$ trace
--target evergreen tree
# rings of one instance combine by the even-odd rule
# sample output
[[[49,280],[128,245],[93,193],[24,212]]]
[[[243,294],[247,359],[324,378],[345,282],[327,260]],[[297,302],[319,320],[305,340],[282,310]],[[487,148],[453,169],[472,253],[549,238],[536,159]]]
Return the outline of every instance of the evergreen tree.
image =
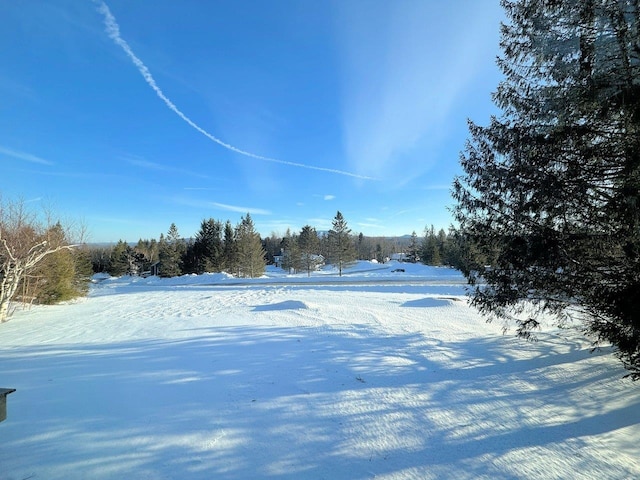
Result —
[[[235,237],[237,256],[237,276],[244,277],[254,278],[263,275],[266,268],[265,255],[260,236],[255,230],[253,222],[249,213],[246,216],[241,218],[241,222],[237,225]]]
[[[358,235],[356,248],[357,252],[357,258],[360,260],[371,260],[371,256],[369,250],[369,246],[366,241],[364,234],[361,231]]]
[[[329,248],[329,258],[332,263],[338,266],[340,276],[341,277],[344,266],[355,261],[356,257],[355,249],[351,235],[351,231],[348,227],[347,223],[340,211],[338,211],[332,222],[332,228],[329,232],[328,236]]]
[[[302,267],[302,261],[299,243],[299,237],[295,234],[290,233],[292,232],[288,228],[282,242],[282,251],[283,255],[282,268],[289,273],[297,273]]]
[[[160,276],[165,277],[172,277],[182,275],[182,258],[185,251],[185,244],[181,239],[176,226],[173,222],[169,229],[166,237],[160,235],[159,248]]]
[[[24,295],[36,303],[49,305],[72,299],[85,294],[87,290],[91,273],[91,265],[85,249],[76,248],[75,250],[59,250],[44,258],[24,280],[23,290]],[[47,235],[54,242],[58,244],[68,243],[67,236],[59,222],[48,230]]]
[[[212,218],[202,221],[200,229],[195,238],[193,245],[193,252],[195,267],[195,273],[200,274],[206,272],[217,272],[221,270],[223,258],[222,224]]]
[[[410,242],[408,248],[408,256],[410,262],[415,263],[420,257],[420,249],[417,238],[417,235],[415,231],[413,231],[410,238]]]
[[[270,236],[263,239],[263,247],[265,251],[265,258],[268,265],[274,264],[275,260],[275,256],[280,255],[281,249],[281,245],[282,239],[277,236],[275,232],[272,232]]]
[[[141,273],[148,273],[151,267],[151,265],[158,261],[158,247],[156,239],[146,240],[140,239],[133,249],[136,258],[136,262],[138,265],[138,271]]]
[[[448,240],[447,235],[444,229],[439,229],[436,239],[436,243],[438,252],[438,265],[442,265],[442,264],[446,263],[446,259],[447,243]]]
[[[199,274],[204,273],[205,269],[200,270],[200,260],[197,254],[196,255],[195,243],[192,239],[185,241],[184,248],[184,253],[182,254],[181,261],[182,268],[181,269],[183,274]]]
[[[107,271],[110,275],[118,277],[119,276],[130,274],[130,260],[129,262],[130,249],[129,245],[123,240],[119,240],[112,249],[110,255]]]
[[[316,229],[306,224],[302,229],[298,238],[298,244],[302,266],[307,272],[308,276],[310,276],[311,271],[315,270],[321,259],[318,254],[319,240]]]
[[[73,283],[76,290],[80,295],[86,295],[88,291],[93,273],[91,254],[91,250],[85,245],[80,245],[74,249],[75,274]]]
[[[329,238],[328,233],[324,232],[320,234],[319,235],[319,252],[325,259],[329,259],[330,257],[330,249]]]
[[[440,265],[442,261],[441,257],[441,253],[438,242],[438,238],[435,233],[435,229],[432,224],[429,228],[425,228],[425,234],[422,245],[421,252],[422,263],[429,265]]]
[[[475,289],[471,300],[481,311],[509,319],[521,311],[522,300],[560,316],[577,312],[597,339],[611,341],[635,376],[640,373],[640,168],[640,7],[635,0],[516,0],[502,2],[509,20],[502,30],[500,67],[505,76],[493,97],[502,114],[483,127],[470,122],[470,138],[460,161],[465,173],[454,183],[455,213],[462,230],[481,257],[493,259],[489,267],[477,260],[465,272]],[[519,333],[526,336],[539,323],[534,316],[516,319]]]
[[[233,273],[237,268],[237,252],[234,228],[228,219],[224,228],[222,268],[229,273]]]
[[[32,298],[36,303],[50,305],[61,301],[65,301],[79,296],[81,292],[76,289],[75,282],[76,273],[73,252],[66,250],[57,252],[47,257],[43,261],[28,279],[29,280],[27,288],[31,293],[27,295]]]
[[[380,263],[384,263],[385,261],[385,257],[382,245],[378,242],[376,245],[375,257],[377,262]]]
[[[108,272],[110,263],[111,248],[98,247],[90,249],[90,257],[92,268],[93,273],[97,273]]]

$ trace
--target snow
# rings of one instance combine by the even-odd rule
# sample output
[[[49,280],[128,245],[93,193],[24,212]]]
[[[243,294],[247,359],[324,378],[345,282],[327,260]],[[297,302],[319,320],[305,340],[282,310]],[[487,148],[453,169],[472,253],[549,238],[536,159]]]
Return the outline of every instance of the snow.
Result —
[[[536,343],[502,334],[501,324],[488,323],[466,304],[463,278],[455,270],[402,263],[405,273],[391,271],[400,265],[362,262],[339,277],[331,270],[293,276],[270,269],[262,279],[242,280],[219,274],[173,278],[97,278],[87,298],[61,305],[17,310],[9,322],[0,325],[0,386],[18,389],[8,397],[8,419],[0,424],[0,479],[292,479],[562,479],[640,479],[640,385],[630,381],[609,348],[591,353],[591,344],[574,329],[543,328]]]

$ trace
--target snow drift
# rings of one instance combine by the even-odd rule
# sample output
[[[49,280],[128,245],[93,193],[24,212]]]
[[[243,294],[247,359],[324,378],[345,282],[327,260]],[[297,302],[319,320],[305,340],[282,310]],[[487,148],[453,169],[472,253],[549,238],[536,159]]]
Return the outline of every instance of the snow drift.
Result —
[[[465,303],[463,279],[453,270],[403,264],[404,273],[391,273],[393,265],[360,264],[341,278],[330,272],[294,277],[271,271],[265,278],[247,282],[220,275],[187,276],[174,279],[104,278],[94,284],[88,298],[63,305],[22,310],[0,328],[0,386],[17,388],[9,400],[7,420],[1,424],[0,479],[44,478],[49,479],[234,479],[255,478],[407,479],[640,478],[640,386],[622,377],[625,372],[608,349],[591,353],[590,343],[575,330],[546,328],[534,344],[502,333],[501,325],[489,324]]]

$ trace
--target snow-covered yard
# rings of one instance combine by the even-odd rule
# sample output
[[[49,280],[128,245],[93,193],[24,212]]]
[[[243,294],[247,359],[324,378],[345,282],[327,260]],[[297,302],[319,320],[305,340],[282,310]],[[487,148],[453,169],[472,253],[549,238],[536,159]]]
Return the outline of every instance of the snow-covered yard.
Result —
[[[242,283],[218,274],[170,279],[106,279],[95,285],[88,298],[65,305],[18,310],[9,323],[0,325],[0,386],[18,389],[8,397],[8,419],[0,425],[0,479],[370,479],[594,479],[640,479],[640,385],[631,382],[609,349],[590,353],[590,343],[573,330],[544,329],[533,344],[502,333],[502,324],[488,324],[466,304],[461,278],[456,271],[404,264],[405,272],[391,272],[395,265],[361,264],[340,279],[330,272],[292,278],[275,272],[262,279]]]

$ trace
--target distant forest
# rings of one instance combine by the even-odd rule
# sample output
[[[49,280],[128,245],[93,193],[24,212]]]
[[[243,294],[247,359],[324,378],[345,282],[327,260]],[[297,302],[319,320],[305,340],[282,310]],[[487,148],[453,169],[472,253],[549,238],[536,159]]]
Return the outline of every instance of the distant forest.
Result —
[[[318,232],[314,227],[307,225],[298,232],[287,231],[284,235],[273,234],[263,238],[257,233],[250,214],[244,215],[235,227],[228,219],[224,222],[211,218],[202,220],[200,229],[191,236],[182,237],[175,224],[171,224],[166,234],[162,234],[156,239],[140,239],[134,244],[122,239],[113,245],[90,247],[93,272],[105,272],[115,276],[126,275],[157,275],[168,277],[186,274],[201,274],[205,272],[225,272],[240,277],[254,277],[262,274],[266,265],[277,265],[293,273],[308,273],[322,264],[341,264],[361,260],[373,260],[383,264],[392,259],[409,262],[419,262],[431,265],[445,265],[461,268],[470,250],[455,229],[436,231],[433,226],[426,227],[420,237],[414,232],[410,235],[398,237],[370,237],[360,233],[353,233],[341,213],[337,212],[329,232]]]

